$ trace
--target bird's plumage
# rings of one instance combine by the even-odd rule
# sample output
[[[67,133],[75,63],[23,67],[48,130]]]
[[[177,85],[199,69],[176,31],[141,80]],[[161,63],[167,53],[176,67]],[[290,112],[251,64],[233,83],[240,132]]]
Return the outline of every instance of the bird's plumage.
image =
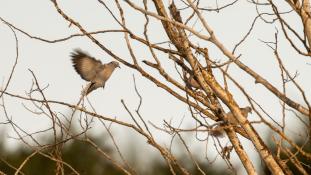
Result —
[[[231,112],[229,112],[225,115],[227,115],[228,120],[231,125],[238,125],[238,122],[234,116]],[[252,111],[251,107],[243,107],[245,108],[240,108],[242,115],[247,118],[248,117],[248,113],[251,113],[251,109]]]
[[[222,137],[224,133],[224,130],[222,126],[219,125],[215,127],[211,130],[210,134],[213,136],[218,137]],[[239,125],[239,123],[236,119],[234,115],[231,112],[227,112],[229,113],[226,113],[226,115],[228,119],[229,124],[233,126],[235,126]],[[251,113],[252,109],[251,107],[247,106],[248,107],[240,108],[240,109],[243,116],[247,118],[249,113]]]
[[[196,89],[200,89],[201,87],[199,83],[195,80],[193,75],[189,75],[189,77],[185,76],[185,82],[187,87]]]
[[[93,80],[96,76],[97,72],[95,71],[99,70],[102,65],[101,61],[97,60],[86,53],[80,50],[75,50],[75,51],[71,53],[71,54],[73,65],[76,71],[81,77],[83,79],[87,81],[89,81]]]
[[[87,81],[91,81],[87,88],[86,93],[86,95],[90,93],[92,91],[100,87],[104,87],[106,82],[110,77],[116,67],[120,67],[118,62],[114,61],[111,62],[103,65],[101,61],[96,59],[88,54],[78,49],[71,53],[71,54],[73,65],[76,71],[81,77],[83,79]]]

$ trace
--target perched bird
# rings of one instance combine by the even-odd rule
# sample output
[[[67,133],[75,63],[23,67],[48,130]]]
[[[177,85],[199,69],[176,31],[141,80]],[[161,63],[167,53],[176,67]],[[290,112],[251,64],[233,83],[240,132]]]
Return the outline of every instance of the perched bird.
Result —
[[[201,87],[199,83],[194,79],[193,75],[189,75],[189,77],[185,76],[184,79],[185,77],[185,81],[186,85],[188,88],[201,89]]]
[[[83,79],[90,82],[85,91],[84,90],[85,95],[87,95],[94,90],[100,87],[105,87],[106,82],[110,77],[116,67],[120,68],[119,63],[115,61],[111,61],[110,63],[104,64],[99,60],[98,60],[84,52],[78,49],[71,53],[71,54],[73,65],[76,71],[81,77]]]
[[[222,137],[224,133],[224,131],[223,126],[219,125],[217,125],[217,126],[212,129],[211,128],[210,134],[213,136],[218,137]],[[229,124],[235,126],[239,125],[238,121],[236,119],[232,113],[231,112],[227,112],[229,113],[226,113],[226,115],[228,119]],[[247,118],[249,113],[252,113],[252,108],[248,106],[249,107],[240,108],[242,115]]]

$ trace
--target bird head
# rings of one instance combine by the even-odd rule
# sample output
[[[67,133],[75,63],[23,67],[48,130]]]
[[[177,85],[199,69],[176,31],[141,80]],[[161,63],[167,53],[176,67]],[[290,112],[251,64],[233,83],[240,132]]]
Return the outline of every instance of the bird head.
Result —
[[[109,64],[113,66],[114,66],[115,69],[116,67],[120,68],[120,66],[118,62],[116,61],[111,61]]]
[[[246,111],[248,113],[252,113],[252,108],[248,106],[244,108],[241,108]]]

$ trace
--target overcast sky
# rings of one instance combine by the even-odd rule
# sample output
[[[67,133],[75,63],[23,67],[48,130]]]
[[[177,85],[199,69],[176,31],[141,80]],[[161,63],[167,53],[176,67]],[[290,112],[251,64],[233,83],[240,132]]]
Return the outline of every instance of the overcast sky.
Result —
[[[32,77],[28,69],[33,70],[42,86],[48,86],[44,93],[49,99],[68,102],[73,104],[77,102],[80,96],[81,88],[87,84],[73,69],[69,55],[74,48],[80,48],[105,63],[113,60],[107,54],[85,37],[77,37],[64,42],[52,44],[32,39],[16,31],[18,37],[19,59],[11,82],[8,88],[8,92],[23,95],[31,88]],[[140,112],[146,120],[162,126],[164,120],[171,120],[177,125],[185,115],[184,126],[194,126],[194,121],[190,118],[187,106],[177,100],[169,94],[127,67],[121,64],[121,69],[117,69],[107,83],[105,89],[99,89],[88,95],[98,113],[107,116],[116,117],[123,121],[132,121],[120,102],[122,98],[133,112],[140,100],[135,93],[133,81],[133,75],[135,75],[139,91],[143,97],[143,104]],[[15,0],[0,0],[0,17],[32,35],[52,40],[62,38],[80,32],[73,26],[69,27],[68,23],[59,15],[50,1],[34,0],[23,1]],[[280,73],[271,49],[266,46],[259,40],[273,41],[275,29],[275,25],[264,24],[262,21],[258,21],[250,38],[238,49],[237,53],[242,54],[241,60],[279,88],[281,88]],[[232,49],[235,45],[248,30],[256,14],[255,7],[244,1],[239,1],[235,6],[227,8],[219,13],[213,12],[204,14],[209,24],[214,30],[216,35],[224,44],[227,48]],[[79,21],[82,26],[89,31],[112,29],[120,29],[105,9],[95,0],[84,1],[67,0],[60,3],[60,7],[70,16]],[[256,85],[249,76],[232,66],[232,75],[239,80],[246,90],[278,121],[280,120],[280,102],[260,85]],[[281,55],[285,64],[292,73],[299,71],[298,81],[304,89],[309,100],[311,94],[310,65],[306,65],[311,60],[298,56],[280,34],[280,41],[286,44],[280,44]],[[20,100],[15,99],[5,96],[6,103],[10,115],[16,123],[28,132],[33,132],[47,127],[51,122],[44,117],[35,116],[26,110]],[[11,30],[4,24],[0,22],[0,76],[2,84],[6,83],[16,57],[14,36]],[[130,59],[122,34],[101,34],[96,37],[103,44],[117,53],[121,57]],[[136,31],[142,35],[144,17],[134,11],[126,10],[127,24],[131,30]],[[151,23],[150,37],[153,42],[165,41],[166,36],[158,23],[154,19]],[[149,51],[134,44],[135,52],[139,60],[151,58]],[[248,105],[246,100],[236,88],[232,87],[233,96],[242,107]],[[209,53],[220,60],[226,60],[216,48],[206,43],[199,43],[203,46],[209,46]],[[120,144],[130,142],[124,138],[124,132],[128,137],[128,131],[118,127],[117,132]],[[167,61],[167,55],[162,55],[161,60],[166,68],[170,66],[169,71],[178,76],[172,63]],[[301,97],[297,91],[289,86],[288,93],[292,98],[300,102]],[[167,134],[157,134],[161,141],[170,140]],[[300,24],[295,17],[288,16],[288,20],[293,24]],[[6,136],[15,136],[11,129],[6,129]],[[8,145],[16,145],[15,139],[8,139]],[[66,114],[67,108],[55,107]],[[104,130],[92,130],[96,134],[100,134]],[[252,156],[256,155],[251,148],[248,150]],[[5,120],[1,110],[0,122]],[[248,141],[244,141],[246,148],[251,145]],[[0,125],[0,129],[4,129],[4,125]],[[156,71],[151,71],[156,76]],[[257,120],[255,115],[252,120]],[[257,127],[261,131],[263,127]],[[140,143],[145,144],[144,139]],[[25,104],[31,106],[30,102]],[[284,5],[284,9],[289,8]]]

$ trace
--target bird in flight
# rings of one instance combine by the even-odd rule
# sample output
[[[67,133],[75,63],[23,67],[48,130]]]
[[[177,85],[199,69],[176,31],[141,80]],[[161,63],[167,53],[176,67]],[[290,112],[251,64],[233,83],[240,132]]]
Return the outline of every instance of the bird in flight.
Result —
[[[81,77],[83,79],[90,82],[86,89],[83,93],[87,95],[94,90],[100,87],[105,87],[106,82],[110,77],[116,67],[120,67],[118,62],[114,61],[112,61],[106,64],[101,64],[103,63],[99,60],[98,60],[79,49],[75,49],[70,55],[72,59],[73,66],[76,71]]]

